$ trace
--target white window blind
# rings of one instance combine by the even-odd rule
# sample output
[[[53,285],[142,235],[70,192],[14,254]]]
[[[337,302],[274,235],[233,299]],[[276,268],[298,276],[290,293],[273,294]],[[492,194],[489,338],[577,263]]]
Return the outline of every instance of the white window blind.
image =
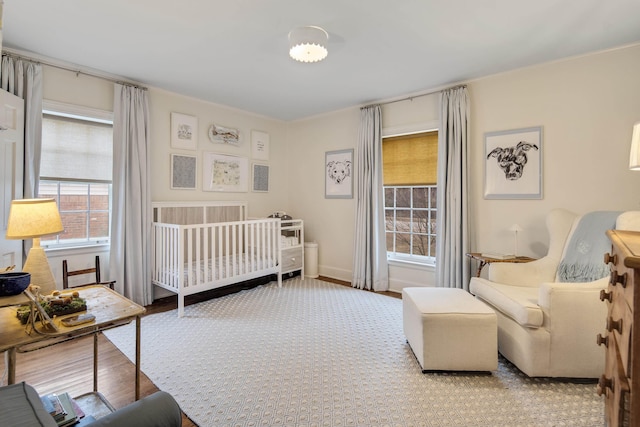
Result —
[[[42,178],[70,179],[92,181],[111,181],[112,177],[113,139],[112,125],[98,122],[77,119],[49,114],[43,114],[42,158],[40,176]]]

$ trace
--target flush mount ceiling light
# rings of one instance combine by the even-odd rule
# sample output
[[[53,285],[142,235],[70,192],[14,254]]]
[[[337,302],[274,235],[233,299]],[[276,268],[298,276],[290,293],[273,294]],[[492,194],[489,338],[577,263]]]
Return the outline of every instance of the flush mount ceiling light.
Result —
[[[288,36],[290,49],[289,53],[292,58],[301,62],[317,62],[323,60],[328,54],[327,48],[328,34],[324,29],[316,26],[305,26],[292,29]]]

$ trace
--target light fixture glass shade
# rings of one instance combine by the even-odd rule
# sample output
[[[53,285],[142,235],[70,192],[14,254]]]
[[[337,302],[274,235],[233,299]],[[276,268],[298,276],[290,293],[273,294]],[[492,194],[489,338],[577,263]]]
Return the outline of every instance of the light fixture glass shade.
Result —
[[[633,129],[630,155],[629,168],[631,170],[640,170],[640,122],[635,122]]]
[[[11,204],[6,234],[6,239],[24,239],[59,233],[63,231],[63,227],[55,199],[21,199],[19,200],[13,200]]]
[[[327,57],[328,53],[327,47],[328,33],[322,28],[314,26],[297,27],[291,31],[288,36],[290,49],[289,53],[292,58],[301,62],[317,62],[322,60]]]

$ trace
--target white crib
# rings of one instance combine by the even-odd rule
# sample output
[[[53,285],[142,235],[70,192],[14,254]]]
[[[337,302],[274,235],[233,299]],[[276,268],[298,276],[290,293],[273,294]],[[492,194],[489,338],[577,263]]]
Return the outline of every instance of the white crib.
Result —
[[[270,218],[247,220],[247,202],[155,202],[153,206],[152,243],[152,278],[153,284],[178,294],[178,314],[181,318],[184,313],[184,296],[189,295],[264,276],[277,275],[278,286],[282,285],[280,250],[281,220],[277,218]]]

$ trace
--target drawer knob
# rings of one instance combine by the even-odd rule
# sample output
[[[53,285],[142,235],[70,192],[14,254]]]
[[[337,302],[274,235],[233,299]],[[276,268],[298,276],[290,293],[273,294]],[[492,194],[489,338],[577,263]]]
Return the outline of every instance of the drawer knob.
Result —
[[[600,334],[598,334],[597,337],[597,345],[600,346],[604,344],[605,347],[608,347],[608,341],[609,337],[608,336],[604,337]]]
[[[612,292],[607,292],[606,290],[602,289],[600,292],[600,300],[604,302],[606,300],[608,300],[610,302],[612,302]]]
[[[609,283],[611,284],[609,285],[615,286],[619,283],[624,288],[626,288],[627,276],[626,272],[621,275],[619,275],[616,271],[612,271],[611,274]]]
[[[599,379],[597,389],[597,393],[600,397],[604,394],[608,393],[608,391],[613,389],[613,383],[612,379],[607,378],[604,374]]]
[[[606,324],[606,328],[609,332],[616,331],[620,334],[622,334],[622,319],[615,321],[610,316],[607,320]]]
[[[614,265],[617,264],[617,256],[616,254],[612,255],[608,253],[607,252],[604,256],[604,260],[605,264],[613,263]]]

